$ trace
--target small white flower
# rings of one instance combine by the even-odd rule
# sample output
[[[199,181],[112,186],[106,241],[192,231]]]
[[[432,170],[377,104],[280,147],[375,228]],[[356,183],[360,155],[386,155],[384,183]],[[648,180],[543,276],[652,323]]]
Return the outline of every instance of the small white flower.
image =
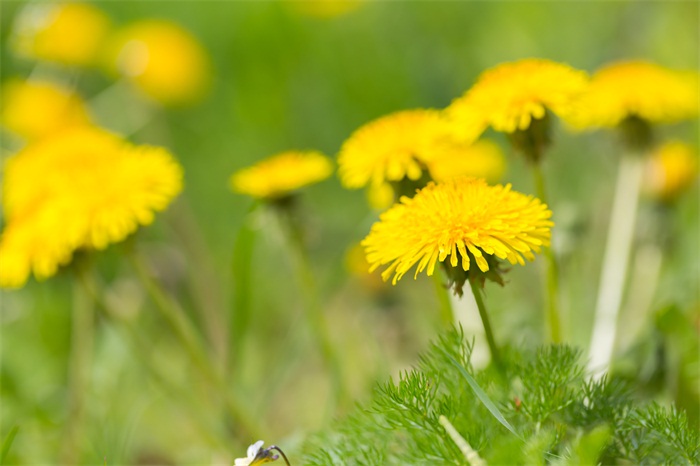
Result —
[[[234,462],[234,466],[250,466],[254,461],[264,442],[263,440],[259,440],[248,447],[247,452],[247,457],[243,458],[237,458]]]

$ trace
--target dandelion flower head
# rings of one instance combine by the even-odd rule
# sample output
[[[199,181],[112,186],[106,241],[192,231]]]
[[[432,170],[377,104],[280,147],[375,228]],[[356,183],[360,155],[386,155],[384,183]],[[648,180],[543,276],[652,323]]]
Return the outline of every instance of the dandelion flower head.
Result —
[[[573,111],[577,101],[589,82],[586,74],[567,65],[544,59],[524,59],[519,61],[500,64],[482,73],[475,84],[462,97],[456,98],[446,110],[448,118],[452,121],[455,131],[477,136],[490,126],[497,131],[511,133],[517,130],[526,130],[533,119],[542,119],[547,109],[559,116],[564,116]]]
[[[362,243],[372,270],[384,265],[388,265],[381,275],[385,281],[394,273],[392,284],[396,282],[416,264],[415,278],[422,270],[427,270],[427,275],[432,275],[437,262],[445,262],[449,257],[449,264],[453,267],[460,265],[465,272],[472,266],[470,257],[474,259],[479,270],[485,272],[489,270],[486,255],[507,260],[512,264],[524,264],[524,258],[534,261],[534,252],[539,252],[541,247],[550,245],[551,211],[540,200],[511,190],[511,185],[490,186],[482,179],[462,177],[449,180],[443,183],[430,183],[412,198],[402,197],[401,202],[382,214]]]
[[[419,180],[426,168],[426,161],[430,159],[436,148],[436,142],[445,135],[445,124],[437,110],[417,109],[398,112],[377,119],[359,128],[346,140],[341,148],[338,158],[340,180],[345,187],[355,189],[367,186],[380,186],[386,182],[399,181],[405,178],[412,180]]]
[[[329,177],[333,171],[332,161],[318,151],[287,151],[273,156],[250,167],[240,170],[233,174],[230,180],[232,189],[236,192],[261,199],[276,199],[284,197],[301,188],[321,181]]]
[[[12,46],[17,54],[32,59],[50,61],[70,66],[85,66],[97,64],[98,55],[110,28],[110,22],[107,16],[95,6],[86,3],[36,2],[24,7],[16,19],[11,36]]]
[[[644,185],[648,194],[661,200],[668,201],[674,199],[694,183],[698,177],[698,158],[693,148],[686,144],[678,141],[672,141],[663,145],[654,152],[649,159],[645,175],[646,179]]]
[[[697,72],[683,72],[671,70],[652,63],[641,61],[626,61],[614,63],[600,69],[593,75],[590,86],[584,96],[583,103],[579,110],[571,116],[570,123],[576,128],[599,127],[614,127],[629,117],[638,117],[650,123],[670,123],[697,116],[700,98],[699,88],[700,84]]]
[[[113,135],[94,128],[80,128],[30,144],[4,163],[3,204],[6,226],[0,237],[0,287],[18,287],[24,284],[32,272],[40,280],[56,273],[58,267],[69,262],[75,249],[103,249],[109,244],[121,241],[142,225],[149,225],[154,220],[154,212],[164,210],[182,188],[182,169],[164,148],[145,146],[134,146]]]
[[[444,147],[428,164],[431,177],[434,181],[442,182],[452,178],[463,176],[469,176],[477,178],[483,178],[490,183],[498,182],[502,177],[506,167],[505,157],[498,144],[486,139],[481,139],[472,144],[452,145]]]
[[[80,96],[71,90],[60,85],[49,81],[29,80],[31,81],[11,80],[2,87],[2,107],[0,111],[0,121],[5,128],[28,141],[35,140],[72,127],[83,126],[90,124],[90,120],[86,106]]]
[[[110,70],[130,80],[146,95],[164,105],[172,105],[189,104],[199,99],[207,89],[210,76],[210,64],[206,52],[194,36],[177,24],[163,20],[143,20],[129,25],[117,32],[109,42],[107,57]]]

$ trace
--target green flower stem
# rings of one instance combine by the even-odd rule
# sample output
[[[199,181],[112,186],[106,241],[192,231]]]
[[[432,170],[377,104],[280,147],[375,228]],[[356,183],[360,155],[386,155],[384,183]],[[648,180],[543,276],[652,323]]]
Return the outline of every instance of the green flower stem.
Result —
[[[468,280],[477,305],[484,328],[486,337],[493,361],[496,366],[501,367],[501,363],[500,354],[494,338],[492,329],[487,310],[484,303],[482,295],[482,290],[476,280]]]
[[[61,458],[63,464],[78,464],[80,459],[85,413],[85,399],[90,386],[90,376],[94,343],[94,310],[91,299],[82,287],[76,284],[73,291],[73,301],[71,321],[70,348],[68,367],[68,420],[64,432],[65,438],[62,443]],[[75,268],[80,269],[86,265],[76,261]]]
[[[296,262],[307,302],[306,317],[309,325],[316,338],[320,350],[326,365],[332,376],[333,389],[336,402],[342,405],[349,401],[350,397],[345,387],[340,360],[332,342],[333,340],[329,333],[329,327],[322,308],[316,283],[305,245],[302,230],[295,216],[296,212],[292,212],[293,206],[285,206],[281,212],[288,226],[291,244],[297,258]]]
[[[78,279],[85,292],[92,300],[106,318],[117,324],[127,332],[130,343],[135,347],[135,353],[140,356],[136,359],[143,365],[155,382],[171,392],[173,397],[180,401],[187,400],[186,406],[192,407],[191,412],[198,421],[202,435],[211,445],[224,451],[230,448],[228,439],[224,440],[221,433],[215,431],[203,414],[202,410],[196,407],[202,402],[194,397],[191,391],[183,390],[181,386],[170,383],[160,365],[152,358],[150,346],[139,333],[135,325],[127,319],[123,318],[102,299],[104,294],[99,286],[92,270],[85,267],[78,270]]]
[[[551,246],[543,249],[548,264],[547,271],[547,320],[550,339],[552,343],[560,343],[562,340],[561,322],[559,304],[559,268]],[[547,197],[544,180],[540,162],[531,163],[533,172],[536,192],[539,199],[550,207]]]
[[[142,260],[135,252],[131,252],[128,257],[136,273],[161,315],[167,320],[186,349],[199,372],[216,388],[223,398],[227,410],[230,416],[238,423],[243,435],[251,438],[258,437],[260,430],[238,400],[234,398],[226,385],[222,376],[214,367],[207,355],[194,329],[177,303],[168,296],[151,276]]]
[[[643,171],[644,158],[636,153],[628,153],[621,156],[606,243],[595,311],[594,324],[589,351],[589,361],[588,370],[596,376],[604,374],[609,367],[614,347],[619,311],[625,286],[628,264],[632,246]]]
[[[438,266],[432,276],[439,304],[439,310],[441,319],[444,325],[448,327],[455,324],[455,317],[453,308],[450,297],[450,289],[446,284],[440,268]]]

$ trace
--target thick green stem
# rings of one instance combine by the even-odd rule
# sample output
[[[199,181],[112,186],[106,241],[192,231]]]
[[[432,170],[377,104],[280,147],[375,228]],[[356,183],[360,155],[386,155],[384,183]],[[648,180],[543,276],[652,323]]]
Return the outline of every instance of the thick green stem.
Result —
[[[483,300],[482,294],[482,290],[476,280],[468,280],[477,305],[484,328],[485,333],[493,361],[496,366],[501,367],[501,363],[500,354],[497,346],[494,337],[488,313]]]
[[[450,289],[444,281],[440,268],[437,267],[432,277],[436,292],[436,294],[439,304],[440,317],[443,324],[448,327],[453,326],[455,322],[454,310],[450,298]]]
[[[62,444],[61,458],[64,464],[76,464],[80,462],[81,440],[84,436],[83,426],[85,415],[85,400],[90,384],[90,373],[94,343],[94,309],[90,297],[80,285],[76,283],[73,294],[74,299],[72,308],[69,363],[68,364],[68,420],[64,431],[66,437]],[[82,268],[84,264],[76,263],[75,268]]]
[[[550,340],[554,343],[560,343],[562,340],[561,322],[559,306],[559,274],[557,261],[551,246],[543,250],[547,261],[547,281],[546,285],[547,295],[547,320]],[[540,163],[532,163],[533,173],[537,196],[543,202],[549,205],[545,187],[544,179]]]
[[[194,329],[177,303],[167,296],[157,283],[151,276],[142,260],[135,252],[130,252],[129,258],[137,275],[160,313],[170,324],[178,338],[185,347],[200,374],[206,378],[208,382],[215,386],[222,397],[226,408],[229,414],[238,424],[244,435],[250,438],[257,437],[260,431],[239,401],[234,398],[226,385],[222,376],[215,368],[205,351]]]

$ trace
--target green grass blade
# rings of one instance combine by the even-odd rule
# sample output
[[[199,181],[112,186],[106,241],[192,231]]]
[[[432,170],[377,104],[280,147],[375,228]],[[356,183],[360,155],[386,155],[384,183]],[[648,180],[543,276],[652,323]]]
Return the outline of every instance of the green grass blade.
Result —
[[[438,347],[449,360],[456,367],[472,389],[477,397],[483,404],[500,423],[513,434],[519,438],[521,438],[516,432],[510,423],[505,418],[497,407],[488,396],[481,388],[476,381],[457,360],[441,347]]]
[[[2,450],[0,453],[0,465],[5,464],[5,460],[8,453],[11,447],[19,428],[19,426],[14,426],[10,431],[5,439],[3,443]]]

